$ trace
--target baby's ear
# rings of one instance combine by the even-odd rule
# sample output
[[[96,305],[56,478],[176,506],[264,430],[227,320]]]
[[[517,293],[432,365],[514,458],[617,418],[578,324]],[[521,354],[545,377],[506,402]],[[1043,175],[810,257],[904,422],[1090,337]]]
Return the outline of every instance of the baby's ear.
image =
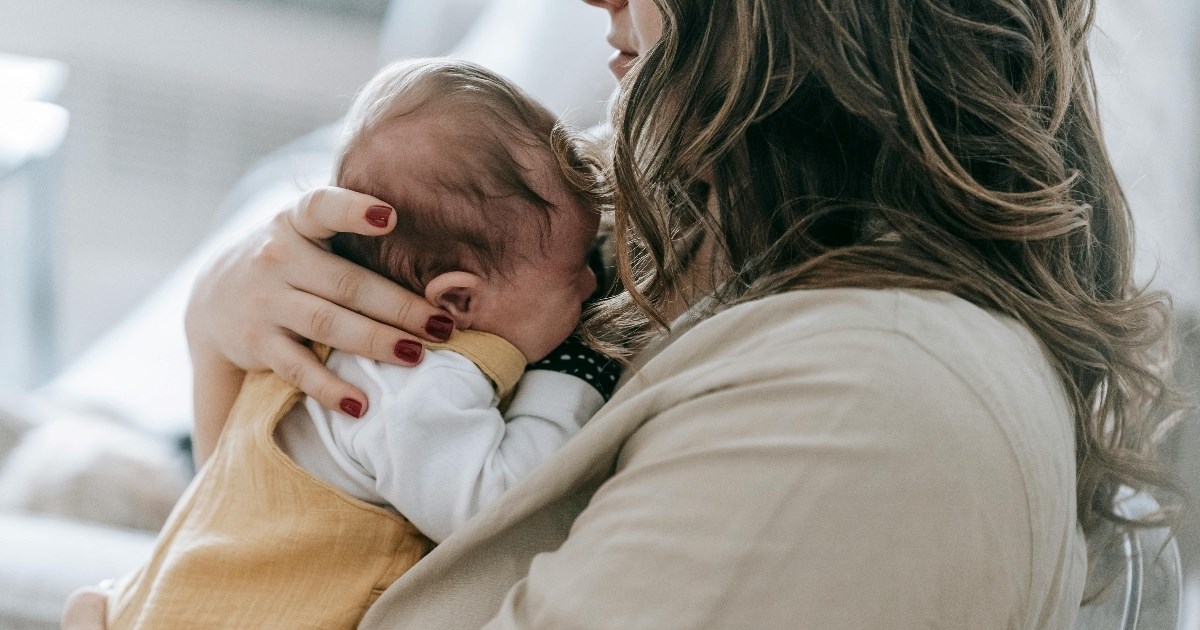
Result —
[[[427,300],[451,314],[458,328],[467,330],[471,327],[473,320],[480,310],[484,284],[484,279],[473,273],[461,271],[453,271],[440,274],[427,283],[425,290],[425,296]]]

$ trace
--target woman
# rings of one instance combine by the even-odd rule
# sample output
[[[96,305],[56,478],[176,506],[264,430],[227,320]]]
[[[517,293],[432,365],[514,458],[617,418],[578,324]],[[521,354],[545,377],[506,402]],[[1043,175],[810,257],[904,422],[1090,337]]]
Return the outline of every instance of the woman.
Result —
[[[1100,140],[1086,46],[1094,2],[1038,0],[587,0],[610,13],[614,72],[623,79],[613,121],[618,271],[626,291],[599,308],[595,332],[632,359],[625,383],[612,400],[552,462],[438,548],[378,599],[363,622],[365,628],[634,628],[806,627],[823,628],[1067,628],[1079,606],[1087,570],[1083,534],[1113,519],[1113,496],[1120,483],[1148,489],[1170,484],[1146,454],[1152,409],[1165,390],[1154,369],[1166,328],[1166,296],[1142,292],[1131,282],[1131,220]],[[363,393],[336,379],[297,341],[305,337],[386,361],[399,340],[445,336],[445,313],[323,251],[334,232],[383,233],[396,223],[390,209],[360,194],[326,188],[309,195],[214,263],[195,292],[187,320],[196,371],[240,380],[244,370],[273,369],[331,408]],[[221,427],[197,426],[197,454],[206,455]],[[232,401],[196,401],[225,410]]]

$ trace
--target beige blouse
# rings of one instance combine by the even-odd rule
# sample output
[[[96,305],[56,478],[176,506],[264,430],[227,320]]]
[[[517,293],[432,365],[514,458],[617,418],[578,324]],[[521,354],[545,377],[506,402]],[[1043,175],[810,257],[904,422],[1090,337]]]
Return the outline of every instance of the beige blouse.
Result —
[[[847,289],[793,292],[735,307],[699,322],[682,320],[597,416],[547,464],[455,533],[388,589],[368,612],[362,628],[670,628],[973,628],[1069,628],[1079,605],[1086,569],[1084,539],[1076,521],[1073,431],[1070,407],[1041,347],[1024,327],[944,293]]]

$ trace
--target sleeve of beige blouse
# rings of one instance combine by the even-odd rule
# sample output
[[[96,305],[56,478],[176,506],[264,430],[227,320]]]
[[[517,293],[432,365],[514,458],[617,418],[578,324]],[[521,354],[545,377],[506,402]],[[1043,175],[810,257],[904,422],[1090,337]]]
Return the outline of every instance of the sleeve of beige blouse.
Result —
[[[1030,575],[1030,518],[1022,474],[1004,434],[977,395],[947,367],[898,334],[852,330],[793,343],[711,368],[722,374],[713,386],[649,419],[624,445],[616,474],[601,487],[559,550],[535,557],[527,577],[510,592],[489,628],[641,628],[804,627],[828,629],[895,628],[1006,628],[1027,604]]]

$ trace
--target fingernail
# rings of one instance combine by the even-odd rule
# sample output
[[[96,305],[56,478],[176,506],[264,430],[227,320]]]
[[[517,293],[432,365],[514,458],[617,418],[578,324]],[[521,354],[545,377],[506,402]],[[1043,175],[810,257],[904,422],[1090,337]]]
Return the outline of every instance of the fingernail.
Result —
[[[412,363],[417,363],[422,357],[424,348],[420,343],[410,340],[399,340],[394,347],[394,353],[397,358]]]
[[[439,340],[444,341],[449,339],[453,333],[454,329],[454,321],[446,316],[440,315],[433,315],[428,321],[425,327],[425,331],[431,336]]]
[[[367,210],[366,217],[367,221],[374,226],[382,228],[386,228],[389,222],[392,210],[389,206],[372,206]]]
[[[340,409],[347,414],[357,419],[362,417],[362,403],[352,398],[343,398],[340,402]]]

